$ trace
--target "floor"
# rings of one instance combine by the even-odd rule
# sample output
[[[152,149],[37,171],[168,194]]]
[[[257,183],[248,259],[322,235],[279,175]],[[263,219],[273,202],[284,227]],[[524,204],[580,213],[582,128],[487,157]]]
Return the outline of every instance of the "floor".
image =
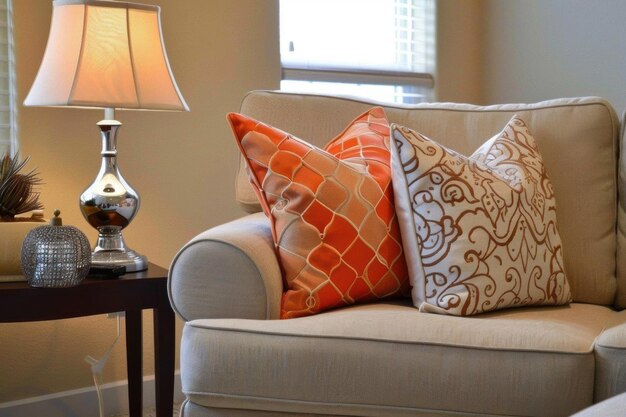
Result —
[[[154,407],[150,407],[143,410],[143,417],[156,417],[156,411]],[[179,417],[179,415],[181,403],[174,403],[173,416],[174,417]],[[128,414],[121,414],[123,415],[119,415],[111,416],[112,417],[128,417]]]

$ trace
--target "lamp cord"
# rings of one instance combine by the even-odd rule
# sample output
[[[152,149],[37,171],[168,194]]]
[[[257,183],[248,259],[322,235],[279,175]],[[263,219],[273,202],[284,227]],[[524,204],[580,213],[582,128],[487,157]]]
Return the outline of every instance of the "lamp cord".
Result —
[[[120,337],[121,331],[121,321],[119,313],[117,316],[117,333],[116,337],[109,348],[108,348],[100,359],[96,359],[89,355],[85,356],[84,360],[91,365],[91,371],[98,399],[99,409],[99,416],[104,417],[104,403],[101,390],[102,376],[103,369]]]

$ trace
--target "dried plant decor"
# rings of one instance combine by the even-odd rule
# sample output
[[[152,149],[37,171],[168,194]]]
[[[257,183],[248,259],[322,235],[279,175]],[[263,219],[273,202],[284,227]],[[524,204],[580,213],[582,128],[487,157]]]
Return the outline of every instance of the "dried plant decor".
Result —
[[[18,155],[12,156],[5,154],[0,159],[0,222],[6,222],[15,221],[15,216],[35,210],[41,210],[43,207],[39,200],[40,193],[37,191],[37,187],[42,184],[39,174],[35,169],[23,174],[22,171],[30,159],[29,157],[20,161]]]

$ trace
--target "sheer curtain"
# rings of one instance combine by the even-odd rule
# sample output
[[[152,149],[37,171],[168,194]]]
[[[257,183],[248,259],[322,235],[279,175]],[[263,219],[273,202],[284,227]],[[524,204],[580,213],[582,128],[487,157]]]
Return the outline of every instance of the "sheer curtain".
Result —
[[[12,0],[0,0],[0,155],[7,153],[14,154],[18,152],[17,129],[17,123],[16,88],[13,43],[12,6]]]
[[[433,77],[435,57],[435,6],[433,0],[280,0],[280,46],[283,75],[282,89],[340,93],[364,95],[386,101],[410,103],[424,101],[432,97]]]

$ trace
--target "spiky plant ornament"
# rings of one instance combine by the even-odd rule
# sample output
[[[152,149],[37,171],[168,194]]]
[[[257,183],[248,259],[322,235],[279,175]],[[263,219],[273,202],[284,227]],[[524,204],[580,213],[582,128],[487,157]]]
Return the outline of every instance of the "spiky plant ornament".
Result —
[[[8,154],[4,154],[0,160],[0,221],[14,221],[16,215],[35,210],[40,210],[44,207],[39,201],[40,193],[36,191],[36,187],[42,183],[38,173],[33,169],[29,172],[24,174],[20,173],[30,158],[28,157],[21,162],[16,154],[13,158]]]

